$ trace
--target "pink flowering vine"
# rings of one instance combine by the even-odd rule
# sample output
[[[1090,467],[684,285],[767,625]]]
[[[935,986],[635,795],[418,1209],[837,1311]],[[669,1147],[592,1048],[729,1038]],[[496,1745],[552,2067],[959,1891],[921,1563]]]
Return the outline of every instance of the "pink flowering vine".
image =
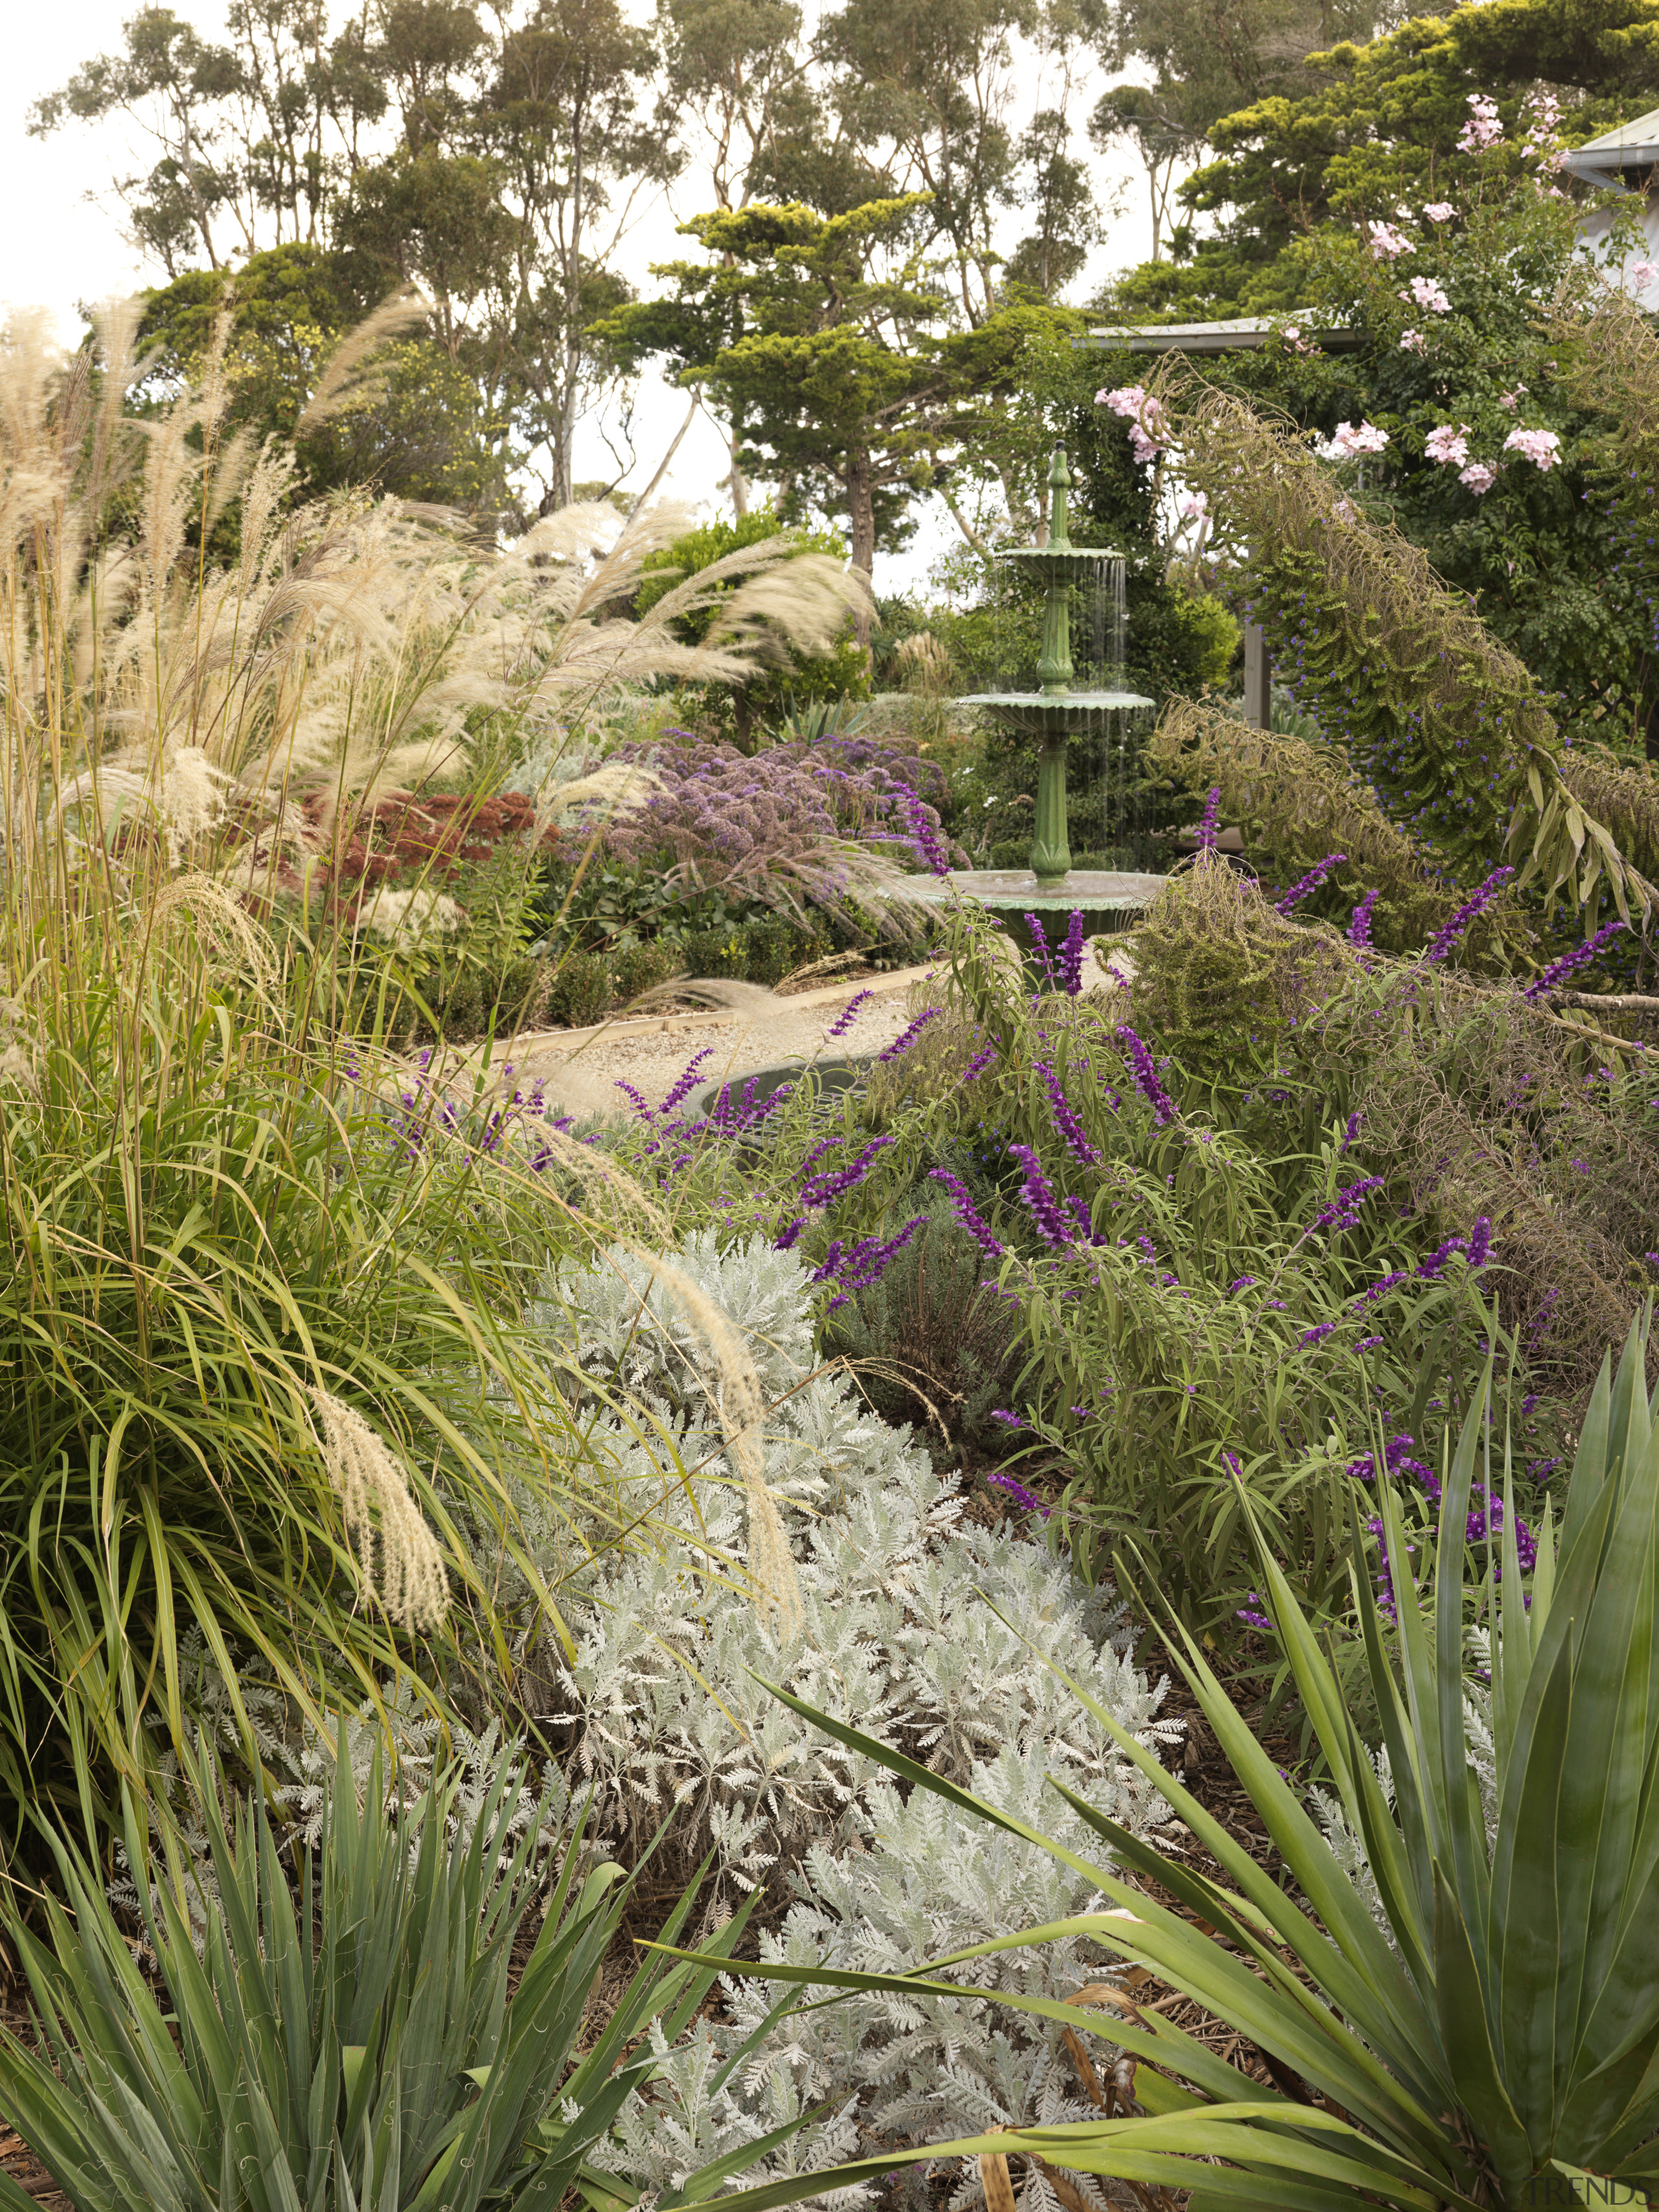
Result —
[[[1547,471],[1556,465],[1559,458],[1559,438],[1557,433],[1542,429],[1527,429],[1517,428],[1505,439],[1504,450],[1515,450],[1533,462],[1540,471]]]
[[[1440,426],[1427,434],[1425,449],[1426,458],[1440,465],[1462,466],[1468,462],[1468,433],[1470,426],[1463,424],[1455,428],[1449,425]]]

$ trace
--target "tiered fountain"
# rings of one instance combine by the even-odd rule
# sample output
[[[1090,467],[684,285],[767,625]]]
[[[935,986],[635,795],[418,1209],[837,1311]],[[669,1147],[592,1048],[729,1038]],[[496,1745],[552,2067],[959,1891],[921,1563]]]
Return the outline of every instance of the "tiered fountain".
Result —
[[[1086,933],[1097,934],[1124,927],[1164,887],[1160,876],[1072,869],[1067,830],[1066,789],[1067,735],[1079,730],[1106,735],[1121,712],[1151,708],[1154,702],[1128,691],[1073,692],[1069,595],[1073,582],[1094,577],[1120,556],[1110,550],[1074,546],[1068,535],[1067,501],[1071,481],[1064,447],[1055,447],[1049,475],[1050,514],[1046,544],[1004,550],[998,557],[1043,580],[1048,590],[1037,693],[994,693],[965,697],[959,704],[986,708],[1003,726],[1038,737],[1041,744],[1030,869],[954,871],[945,877],[906,884],[923,898],[941,899],[953,890],[1007,917],[1015,935],[1024,936],[1018,921],[1028,912],[1042,918],[1051,943],[1055,936],[1048,917],[1058,917],[1061,936],[1070,911],[1082,909]]]

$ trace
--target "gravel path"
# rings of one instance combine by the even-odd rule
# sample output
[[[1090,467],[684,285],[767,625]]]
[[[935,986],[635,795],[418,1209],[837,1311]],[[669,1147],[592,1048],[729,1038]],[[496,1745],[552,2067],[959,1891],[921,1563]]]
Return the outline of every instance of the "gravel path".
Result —
[[[659,1018],[651,1024],[619,1023],[585,1030],[543,1030],[523,1036],[495,1056],[504,1073],[509,1065],[515,1089],[538,1083],[578,1114],[627,1112],[629,1102],[616,1087],[619,1079],[631,1085],[653,1105],[659,1103],[697,1052],[708,1051],[698,1074],[704,1081],[729,1080],[781,1062],[878,1052],[896,1037],[912,1018],[908,1005],[911,985],[927,979],[932,969],[920,966],[860,984],[847,982],[792,997],[777,995],[757,985],[726,985],[729,1009],[708,1015]],[[844,1036],[830,1040],[826,1031],[860,989],[869,993]]]

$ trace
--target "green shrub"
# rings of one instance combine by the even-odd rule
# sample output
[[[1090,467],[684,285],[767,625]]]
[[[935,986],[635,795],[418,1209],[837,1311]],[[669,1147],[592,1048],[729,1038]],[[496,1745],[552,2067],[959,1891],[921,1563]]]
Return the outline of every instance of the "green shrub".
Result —
[[[845,1305],[825,1319],[823,1348],[856,1361],[860,1385],[872,1407],[886,1420],[939,1428],[956,1444],[1000,1445],[1005,1434],[988,1420],[993,1409],[1006,1405],[1017,1365],[1012,1357],[1015,1323],[1002,1300],[983,1289],[984,1255],[953,1218],[946,1194],[934,1185],[923,1201],[927,1223],[872,1285],[851,1295]],[[872,1232],[886,1238],[902,1230],[904,1220],[894,1212]]]
[[[602,955],[570,949],[559,955],[546,1002],[549,1018],[552,1023],[577,1029],[600,1019],[612,1005],[617,991],[611,963]]]
[[[696,930],[689,932],[682,941],[686,971],[693,976],[715,978],[743,978],[748,971],[750,952],[749,943],[743,925],[732,925],[722,930]]]
[[[611,957],[611,967],[617,998],[625,1006],[666,981],[682,969],[681,948],[668,939],[660,939],[618,948]]]

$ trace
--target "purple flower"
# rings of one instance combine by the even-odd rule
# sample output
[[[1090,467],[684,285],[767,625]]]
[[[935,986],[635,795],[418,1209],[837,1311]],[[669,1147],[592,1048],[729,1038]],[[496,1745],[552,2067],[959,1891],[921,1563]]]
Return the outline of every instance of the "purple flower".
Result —
[[[930,1170],[930,1179],[939,1181],[951,1192],[957,1220],[974,1238],[988,1258],[995,1259],[1003,1256],[1004,1248],[977,1212],[961,1178],[945,1169]]]
[[[1378,890],[1371,890],[1366,892],[1353,910],[1347,934],[1349,942],[1358,949],[1369,948],[1371,943],[1371,930],[1373,913],[1380,896]]]
[[[1115,1035],[1123,1042],[1135,1083],[1152,1106],[1157,1126],[1167,1126],[1176,1118],[1176,1109],[1161,1085],[1151,1052],[1129,1024],[1118,1024]]]
[[[1066,1211],[1076,1224],[1082,1241],[1092,1244],[1104,1244],[1108,1239],[1095,1232],[1088,1209],[1080,1199],[1072,1195],[1065,1200]]]
[[[1051,1066],[1037,1061],[1033,1066],[1048,1094],[1054,1127],[1075,1158],[1086,1165],[1099,1165],[1102,1154],[1089,1139]]]
[[[878,1282],[895,1256],[909,1244],[918,1228],[926,1225],[927,1215],[915,1216],[891,1238],[883,1241],[872,1236],[861,1239],[842,1253],[839,1239],[832,1243],[824,1261],[811,1279],[814,1282],[836,1279],[839,1291],[824,1310],[827,1313],[848,1302],[849,1296]]]
[[[1275,911],[1285,915],[1318,889],[1333,869],[1346,861],[1343,854],[1332,854],[1321,860],[1305,876],[1275,903]]]
[[[703,1048],[695,1054],[665,1098],[659,1112],[664,1119],[683,1103],[696,1087],[699,1069],[702,1061],[711,1055],[714,1048]]]
[[[1205,811],[1195,832],[1196,845],[1202,850],[1211,849],[1216,845],[1218,834],[1217,824],[1221,796],[1220,787],[1214,787],[1208,793]]]
[[[1244,1274],[1235,1279],[1229,1286],[1229,1294],[1234,1294],[1243,1288],[1255,1285],[1257,1280],[1253,1275]]]
[[[1314,1326],[1302,1334],[1300,1340],[1304,1346],[1315,1346],[1334,1331],[1338,1324],[1333,1322],[1326,1322]]]
[[[1012,1477],[1000,1473],[992,1473],[988,1480],[1009,1493],[1016,1504],[1046,1518],[1049,1517],[1051,1508]],[[1011,1413],[998,1410],[990,1417],[1016,1428],[1025,1425],[1020,1419]]]
[[[1053,992],[1055,987],[1054,969],[1049,947],[1042,921],[1036,913],[1027,912],[1024,918],[1031,933],[1034,953],[1041,966],[1048,991]]]
[[[893,1042],[877,1055],[878,1061],[884,1063],[896,1060],[912,1046],[926,1024],[943,1011],[937,1006],[924,1010]]]
[[[807,1216],[804,1213],[796,1217],[780,1234],[775,1241],[775,1249],[784,1250],[793,1249],[799,1237],[800,1231],[806,1225]]]
[[[1356,1110],[1347,1117],[1345,1133],[1339,1156],[1346,1153],[1354,1142],[1364,1119],[1363,1112]]]
[[[1041,1236],[1053,1247],[1071,1247],[1074,1242],[1071,1226],[1042,1171],[1037,1154],[1030,1146],[1015,1144],[1008,1149],[1025,1170],[1025,1181],[1020,1194],[1020,1201],[1030,1215]]]
[[[1066,994],[1074,997],[1081,994],[1084,951],[1084,917],[1082,909],[1071,910],[1066,938],[1059,957],[1059,969],[1061,988]]]
[[[855,994],[833,1024],[829,1026],[827,1032],[828,1037],[838,1039],[847,1035],[856,1022],[860,1006],[875,994],[870,990],[863,989]]]
[[[1493,871],[1467,902],[1462,905],[1430,941],[1419,963],[1426,968],[1444,960],[1456,948],[1468,930],[1496,897],[1504,883],[1516,872],[1511,866],[1502,866]]]
[[[1359,1207],[1376,1192],[1383,1187],[1383,1179],[1376,1176],[1361,1179],[1336,1193],[1332,1200],[1315,1218],[1312,1229],[1328,1228],[1340,1230],[1352,1225]]]
[[[1468,1250],[1468,1259],[1471,1269],[1481,1267],[1487,1262],[1490,1248],[1491,1225],[1488,1217],[1477,1217],[1474,1222]]]
[[[917,793],[906,787],[903,801],[909,828],[908,841],[917,857],[930,872],[940,878],[949,874],[951,862],[939,833],[937,815],[921,800]]]
[[[963,1083],[974,1080],[981,1074],[998,1058],[998,1047],[994,1043],[988,1045],[974,1056],[963,1071],[960,1080]]]
[[[891,1134],[877,1136],[853,1162],[840,1170],[816,1176],[801,1192],[799,1203],[807,1209],[823,1209],[864,1179],[879,1153],[896,1141]]]
[[[1592,959],[1600,949],[1627,926],[1623,921],[1614,920],[1598,931],[1591,939],[1550,965],[1532,982],[1524,988],[1522,994],[1524,999],[1533,1002],[1562,981],[1575,970]]]

